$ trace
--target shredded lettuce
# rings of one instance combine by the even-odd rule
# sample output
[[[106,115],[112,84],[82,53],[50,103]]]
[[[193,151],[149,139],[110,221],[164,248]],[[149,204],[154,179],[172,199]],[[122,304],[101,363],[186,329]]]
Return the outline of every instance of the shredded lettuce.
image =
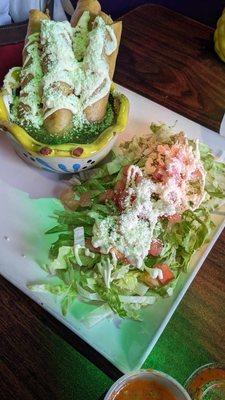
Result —
[[[171,296],[181,273],[187,271],[192,255],[205,243],[210,239],[210,235],[214,225],[211,219],[210,212],[225,202],[225,164],[216,160],[208,146],[200,143],[199,148],[202,162],[207,173],[205,188],[207,194],[204,201],[198,209],[194,211],[187,210],[183,213],[181,222],[170,224],[167,218],[159,219],[154,230],[154,238],[161,240],[164,245],[162,253],[158,256],[148,255],[144,261],[144,270],[141,271],[124,261],[119,260],[115,261],[111,254],[101,254],[91,249],[87,250],[86,242],[91,240],[93,236],[93,227],[96,221],[118,215],[119,211],[114,202],[110,201],[103,204],[100,197],[108,190],[114,188],[116,183],[122,177],[122,168],[126,165],[133,163],[139,166],[144,165],[146,158],[146,149],[147,137],[135,137],[132,141],[123,143],[119,148],[112,153],[111,161],[92,171],[90,178],[79,185],[74,186],[75,196],[78,201],[84,193],[89,193],[91,201],[90,206],[79,206],[76,211],[65,210],[55,213],[56,225],[49,229],[46,234],[58,234],[57,240],[51,245],[49,266],[42,266],[52,277],[59,279],[57,283],[50,278],[48,282],[42,283],[35,282],[27,285],[32,291],[47,292],[61,296],[61,310],[65,316],[75,298],[96,304],[97,308],[89,313],[83,320],[86,326],[90,327],[116,312],[121,318],[127,317],[140,320],[142,308],[155,302],[158,296]],[[149,287],[143,279],[143,274],[150,272],[158,264],[168,264],[175,279],[162,286]],[[164,141],[169,141],[173,131],[164,125],[152,124],[151,129],[153,135],[160,135]],[[74,246],[74,230],[78,227],[84,227],[85,246]]]
[[[109,305],[105,303],[106,304],[104,304],[92,311],[82,319],[82,321],[87,328],[91,328],[106,318],[112,316],[113,314],[113,312]]]
[[[64,293],[67,289],[65,285],[63,284],[55,284],[47,283],[44,283],[40,284],[28,284],[27,286],[31,291],[38,292],[44,292],[42,293],[51,292],[49,293],[60,295]]]
[[[207,145],[201,143],[199,147],[202,161],[205,169],[207,171],[206,180],[206,184],[205,189],[208,194],[208,197],[205,204],[206,208],[211,211],[225,203],[225,164],[215,159],[210,149]]]

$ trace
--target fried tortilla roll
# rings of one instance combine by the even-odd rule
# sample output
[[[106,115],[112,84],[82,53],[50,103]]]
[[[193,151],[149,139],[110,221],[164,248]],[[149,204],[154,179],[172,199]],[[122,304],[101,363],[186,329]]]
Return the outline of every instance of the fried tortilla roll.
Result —
[[[89,31],[91,31],[93,22],[96,17],[101,11],[101,6],[97,0],[78,0],[77,6],[71,19],[71,26],[74,27],[73,42],[73,49],[75,56],[78,61],[82,61],[84,57],[89,41]]]
[[[25,60],[28,54],[27,51],[27,47],[29,36],[33,34],[40,34],[42,20],[49,19],[49,16],[38,10],[35,9],[31,9],[29,13],[29,19],[28,23],[27,32],[25,40],[25,45],[23,51],[23,65],[25,62]]]
[[[110,16],[101,11],[100,4],[95,0],[79,0],[71,22],[75,27],[73,45],[74,54],[78,61],[83,61],[84,75],[82,81],[82,93],[78,93],[81,99],[82,107],[85,111],[86,118],[90,122],[101,121],[105,115],[108,102],[111,84],[114,73],[121,35],[122,29],[122,22],[114,23]]]
[[[112,30],[113,30],[116,41],[116,47],[112,53],[108,54],[104,47],[103,54],[103,58],[104,56],[108,66],[108,74],[110,82],[107,92],[104,96],[94,103],[86,108],[85,111],[86,117],[89,122],[93,122],[102,120],[104,118],[108,102],[111,84],[114,74],[116,63],[122,32],[122,22],[120,21],[109,25]],[[101,17],[105,20],[107,24],[112,21],[108,15],[101,13]],[[96,89],[96,95],[100,89],[101,92],[101,87]],[[110,42],[109,32],[106,33]]]
[[[71,26],[75,28],[80,18],[83,14],[85,11],[90,13],[91,21],[101,12],[101,8],[100,3],[96,0],[79,0],[77,3],[77,5],[73,15],[72,14],[71,22]]]
[[[100,11],[99,15],[104,21],[107,25],[112,25],[113,23],[113,21],[110,15],[107,14],[102,11]]]
[[[73,31],[71,26],[67,21],[63,22],[43,21],[41,28],[42,62],[42,67],[44,72],[43,83],[43,98],[44,120],[44,126],[51,134],[60,135],[64,134],[71,128],[73,115],[77,113],[79,108],[78,99],[74,94],[74,79],[73,77],[77,62],[72,47],[72,35]]]
[[[25,44],[23,51],[23,65],[21,73],[21,87],[18,108],[18,112],[19,116],[23,121],[32,125],[38,128],[42,121],[41,110],[41,81],[43,75],[41,65],[39,44],[40,38],[41,21],[48,19],[48,16],[38,10],[31,10],[29,14],[29,20]]]
[[[113,24],[111,17],[101,11],[100,4],[94,0],[80,0],[75,11],[71,21],[72,25],[75,26],[75,36],[73,46],[75,56],[78,61],[83,60],[84,74],[82,85],[83,90],[80,95],[82,104],[86,117],[89,122],[101,121],[105,115],[108,102],[111,84],[114,73],[122,29],[122,23],[120,22]]]
[[[111,18],[103,13],[94,20],[92,31],[89,34],[89,42],[83,62],[85,75],[84,89],[81,98],[85,112],[86,117],[89,122],[93,122],[100,121],[104,118],[106,111],[112,80],[115,68],[122,29],[122,23],[118,22],[113,24],[108,24],[104,21],[112,22]]]

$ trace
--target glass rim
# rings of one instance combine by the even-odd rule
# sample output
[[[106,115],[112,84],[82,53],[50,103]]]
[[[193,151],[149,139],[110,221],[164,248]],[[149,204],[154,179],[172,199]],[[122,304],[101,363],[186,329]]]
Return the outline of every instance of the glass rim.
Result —
[[[104,398],[104,400],[114,400],[111,397],[115,391],[119,389],[121,387],[133,377],[138,377],[148,375],[158,376],[162,377],[166,379],[177,387],[177,388],[185,398],[187,400],[191,400],[191,398],[187,391],[179,382],[169,375],[163,372],[153,369],[142,369],[138,370],[126,373],[123,375],[116,381],[114,383],[109,389],[106,394]]]
[[[207,386],[202,394],[203,396],[207,394],[207,392],[213,388],[220,387],[222,386],[225,390],[225,380],[220,380],[222,379],[214,381],[210,384],[212,385],[209,384],[209,386]]]
[[[195,370],[192,373],[187,379],[184,384],[184,388],[188,391],[188,387],[190,383],[193,379],[195,377],[201,372],[208,368],[223,369],[225,370],[225,363],[215,362],[211,362],[200,366]],[[218,381],[220,380],[222,379],[218,379]]]

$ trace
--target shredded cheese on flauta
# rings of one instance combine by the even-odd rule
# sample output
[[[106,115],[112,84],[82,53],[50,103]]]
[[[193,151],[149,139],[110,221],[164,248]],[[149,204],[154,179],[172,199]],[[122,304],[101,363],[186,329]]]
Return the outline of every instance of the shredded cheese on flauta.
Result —
[[[80,113],[93,104],[102,98],[109,92],[111,84],[111,80],[109,76],[109,69],[105,54],[110,55],[117,48],[117,41],[113,29],[105,24],[104,20],[100,17],[96,17],[91,32],[88,31],[88,24],[90,17],[89,13],[85,12],[78,23],[79,28],[72,28],[68,22],[57,22],[46,20],[42,21],[41,30],[42,58],[42,62],[47,64],[48,71],[43,78],[43,90],[44,120],[57,110],[64,108],[69,110],[74,114]],[[70,94],[64,93],[61,87],[63,83],[68,85],[71,89]],[[81,57],[85,57],[81,62]]]
[[[19,101],[19,115],[12,115],[12,119],[17,117],[23,122],[28,123],[36,128],[40,128],[43,124],[45,119],[58,110],[63,109],[70,110],[72,114],[85,118],[85,109],[103,98],[109,93],[112,81],[109,75],[109,67],[107,58],[117,49],[117,40],[113,28],[105,23],[99,15],[95,19],[90,32],[89,27],[90,14],[87,10],[82,15],[76,27],[72,28],[68,21],[59,22],[51,21],[46,19],[41,22],[40,34],[36,33],[29,36],[25,48],[26,58],[21,73],[22,85]]]

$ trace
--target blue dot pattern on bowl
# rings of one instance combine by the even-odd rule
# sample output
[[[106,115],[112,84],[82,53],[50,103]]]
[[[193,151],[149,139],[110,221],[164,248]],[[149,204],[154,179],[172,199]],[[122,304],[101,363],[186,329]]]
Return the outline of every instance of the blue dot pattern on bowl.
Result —
[[[79,170],[81,165],[79,164],[74,164],[73,167],[74,172],[80,171]]]
[[[41,164],[41,165],[45,167],[45,169],[49,170],[50,171],[56,171],[55,169],[50,166],[47,162],[39,158],[36,158],[36,161]]]
[[[65,164],[58,164],[58,166],[61,170],[65,172],[69,172]],[[73,164],[73,168],[74,172],[77,172],[80,168],[80,164]]]
[[[62,171],[67,172],[68,172],[68,171],[65,165],[63,164],[58,164],[58,166]]]
[[[68,169],[66,165],[61,163],[56,167],[52,167],[49,163],[42,159],[37,157],[35,158],[29,153],[27,152],[26,154],[24,151],[23,156],[26,156],[24,157],[29,158],[32,162],[36,163],[41,164],[42,168],[50,172],[60,172],[60,170],[66,173],[70,173],[73,172],[69,169]],[[72,165],[72,167],[74,172],[78,172],[80,169],[82,164],[76,163]]]

